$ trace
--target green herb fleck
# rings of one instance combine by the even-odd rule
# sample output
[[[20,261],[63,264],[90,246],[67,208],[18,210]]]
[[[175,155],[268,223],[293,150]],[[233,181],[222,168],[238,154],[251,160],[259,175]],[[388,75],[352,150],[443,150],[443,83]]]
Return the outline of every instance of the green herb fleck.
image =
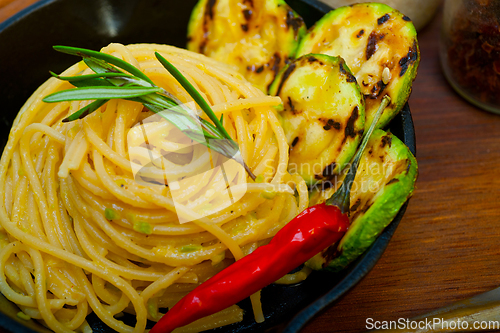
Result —
[[[149,235],[152,234],[153,228],[149,223],[141,221],[136,221],[138,222],[134,222],[133,227],[134,230],[141,233]]]
[[[212,266],[215,266],[222,262],[225,258],[225,251],[223,251],[218,254],[217,254],[210,258]]]
[[[275,198],[277,194],[277,192],[270,190],[266,190],[261,193],[261,197],[262,197],[266,199],[271,200]]]
[[[119,218],[119,214],[112,208],[106,208],[104,212],[105,218],[108,220],[114,220]]]
[[[31,318],[30,316],[21,311],[17,313],[17,317],[19,317],[21,319],[26,320],[30,320]]]
[[[231,233],[235,235],[239,234],[240,232],[244,232],[246,230],[246,226],[243,224],[239,224],[231,230]]]
[[[200,245],[185,245],[180,248],[180,252],[186,253],[188,252],[192,252],[200,250],[203,247]]]
[[[147,310],[149,314],[154,320],[158,320],[158,311],[157,298],[152,298],[148,300],[147,305]]]
[[[209,211],[213,208],[213,205],[209,203],[207,203],[201,207],[200,211],[204,212],[208,212]]]
[[[273,106],[274,109],[278,111],[283,111],[284,109],[284,105],[282,104],[277,105]]]
[[[263,183],[265,180],[265,178],[263,174],[260,174],[256,177],[255,182],[258,183]]]

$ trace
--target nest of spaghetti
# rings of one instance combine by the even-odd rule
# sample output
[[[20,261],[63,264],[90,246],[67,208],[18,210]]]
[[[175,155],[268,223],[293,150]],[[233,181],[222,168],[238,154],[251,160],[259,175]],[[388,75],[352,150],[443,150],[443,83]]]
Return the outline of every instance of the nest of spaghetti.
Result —
[[[30,97],[15,120],[0,162],[0,236],[0,292],[22,310],[23,315],[36,319],[55,332],[91,331],[85,317],[92,311],[109,327],[119,332],[144,332],[148,320],[157,321],[165,308],[169,308],[192,289],[239,258],[268,242],[278,230],[309,205],[307,189],[303,178],[287,173],[289,148],[277,114],[281,101],[279,97],[267,96],[230,67],[199,54],[169,46],[145,44],[128,45],[112,44],[101,50],[135,65],[160,86],[204,117],[190,96],[154,57],[155,50],[177,67],[208,102],[218,117],[222,116],[223,126],[238,144],[242,159],[257,177],[254,181],[237,162],[216,154],[204,145],[196,144],[173,125],[150,111],[140,103],[118,99],[110,101],[85,118],[70,122],[61,121],[92,101],[78,101],[49,104],[42,101],[44,96],[73,87],[67,82],[51,78]],[[242,310],[233,306],[185,329],[204,330],[242,320]],[[64,77],[91,73],[83,61],[64,71]],[[124,313],[133,313],[137,320],[134,327],[119,320]]]

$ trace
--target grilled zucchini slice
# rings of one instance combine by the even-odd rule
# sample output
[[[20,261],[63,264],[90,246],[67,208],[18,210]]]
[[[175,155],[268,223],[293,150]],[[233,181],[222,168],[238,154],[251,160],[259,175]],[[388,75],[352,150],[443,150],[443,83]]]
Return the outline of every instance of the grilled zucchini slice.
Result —
[[[267,94],[269,85],[274,79],[279,70],[295,55],[299,40],[306,32],[306,27],[302,19],[282,0],[199,0],[193,11],[188,26],[188,41],[187,48],[192,51],[199,52],[224,63],[232,65],[251,82]]]
[[[306,265],[316,270],[324,268],[334,271],[340,271],[365,251],[376,239],[383,230],[394,218],[402,206],[412,194],[418,171],[416,160],[405,144],[393,135],[382,130],[375,130],[361,159],[350,195],[351,211],[350,210],[351,225],[347,232],[338,244],[334,244],[308,261]],[[334,193],[334,187],[326,191],[315,191],[311,198],[311,205],[323,202]]]
[[[290,173],[299,173],[309,186],[321,181],[328,181],[334,178],[350,160],[354,154],[360,141],[364,129],[365,111],[363,97],[354,77],[342,58],[318,54],[309,54],[294,60],[280,72],[270,88],[270,94],[280,96],[284,105],[284,111],[280,113],[282,117],[282,123],[290,149],[290,153],[288,169]]]
[[[343,57],[351,70],[356,77],[366,101],[366,120],[365,127],[368,128],[384,95],[389,95],[392,102],[382,115],[377,127],[382,128],[401,110],[409,97],[413,80],[415,79],[420,58],[418,43],[414,26],[410,19],[399,12],[386,5],[373,3],[363,3],[350,6],[341,7],[332,11],[319,20],[315,25],[301,41],[297,52],[298,56],[310,53],[322,53],[330,55]]]

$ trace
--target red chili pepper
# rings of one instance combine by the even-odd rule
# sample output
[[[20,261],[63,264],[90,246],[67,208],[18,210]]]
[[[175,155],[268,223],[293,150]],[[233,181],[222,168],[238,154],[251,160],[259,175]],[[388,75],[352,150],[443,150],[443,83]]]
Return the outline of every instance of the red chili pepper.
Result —
[[[389,97],[385,97],[370,128],[366,134],[341,187],[324,203],[307,208],[281,229],[273,238],[269,244],[260,247],[250,254],[237,261],[196,288],[174,305],[158,322],[149,333],[168,333],[178,327],[186,325],[196,320],[222,310],[244,299],[277,280],[341,238],[347,230],[349,225],[349,196],[351,187],[361,155],[382,112],[390,101]]]
[[[252,253],[244,257],[214,276],[192,291],[171,308],[153,328],[150,333],[170,332],[177,327],[183,326],[198,319],[222,310],[242,300],[277,280],[341,238],[349,227],[349,220],[346,214],[342,214],[338,207],[320,204],[308,208],[298,215],[275,235],[269,244],[259,247]]]

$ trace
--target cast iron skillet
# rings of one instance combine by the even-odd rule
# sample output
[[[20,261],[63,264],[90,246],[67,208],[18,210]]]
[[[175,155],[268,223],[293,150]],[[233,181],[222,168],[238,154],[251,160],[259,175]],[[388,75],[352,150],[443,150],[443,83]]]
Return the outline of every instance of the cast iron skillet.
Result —
[[[161,43],[184,47],[188,18],[196,0],[169,1],[161,0],[41,0],[0,25],[0,93],[2,98],[0,115],[1,147],[5,147],[12,122],[20,108],[35,89],[49,77],[48,71],[60,72],[78,60],[78,58],[58,53],[52,49],[52,45],[65,45],[83,47],[97,50],[111,42],[130,43]],[[246,311],[243,322],[213,330],[217,332],[298,332],[308,320],[324,308],[336,301],[363,278],[379,259],[386,247],[406,209],[406,203],[394,220],[384,231],[368,251],[347,269],[339,273],[315,272],[304,282],[294,286],[271,285],[262,292],[262,300],[266,321],[262,324],[255,324],[251,311]],[[25,321],[16,317],[18,309],[0,294],[0,327],[16,333],[48,332],[42,326],[32,321]],[[408,105],[406,105],[402,113],[391,122],[390,130],[402,140],[415,153],[414,127]],[[327,6],[314,0],[288,0],[289,5],[301,15],[309,27],[331,9]],[[87,319],[95,332],[113,332],[91,314]],[[245,310],[250,310],[249,300],[239,303]],[[133,324],[134,318],[130,316],[123,319]]]

